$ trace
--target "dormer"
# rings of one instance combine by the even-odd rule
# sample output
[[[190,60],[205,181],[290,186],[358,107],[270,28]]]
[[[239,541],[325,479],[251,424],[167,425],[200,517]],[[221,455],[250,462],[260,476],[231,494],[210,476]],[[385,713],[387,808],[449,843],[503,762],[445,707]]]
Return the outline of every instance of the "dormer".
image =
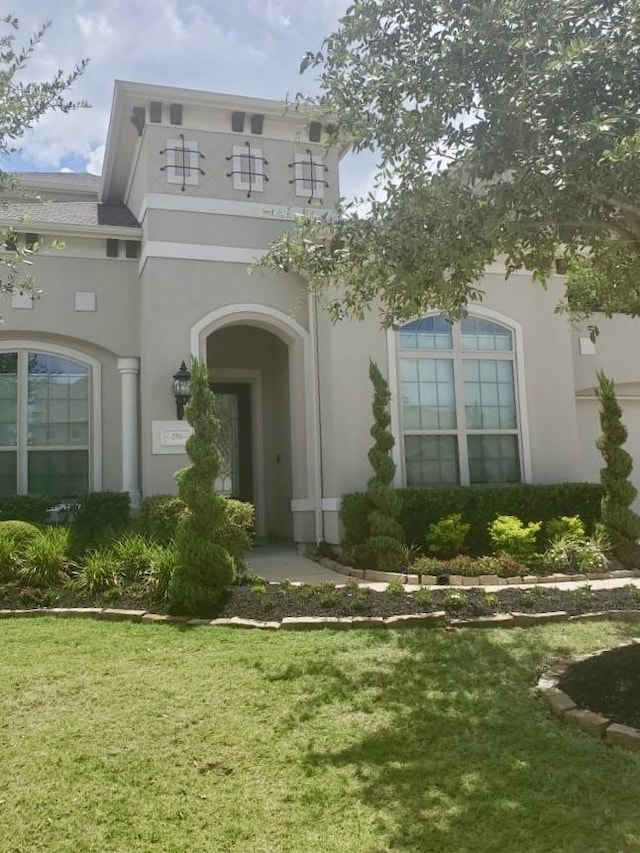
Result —
[[[207,199],[230,203],[237,202],[314,211],[332,210],[339,199],[338,174],[339,155],[335,149],[327,149],[327,127],[313,110],[301,109],[276,101],[117,81],[106,147],[102,195],[103,201],[125,203],[137,218],[142,219],[149,195],[175,196],[202,204]]]

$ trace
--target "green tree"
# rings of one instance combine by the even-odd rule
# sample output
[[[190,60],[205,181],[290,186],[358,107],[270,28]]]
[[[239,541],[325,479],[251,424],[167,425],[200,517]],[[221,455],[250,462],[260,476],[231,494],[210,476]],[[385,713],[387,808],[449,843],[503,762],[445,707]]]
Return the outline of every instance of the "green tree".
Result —
[[[335,140],[359,150],[370,149],[379,155],[378,192],[364,218],[348,207],[340,221],[300,219],[292,233],[279,239],[261,264],[302,273],[318,292],[334,281],[340,289],[328,301],[336,317],[361,315],[379,296],[386,324],[435,308],[457,317],[468,303],[483,297],[477,283],[489,263],[505,257],[508,271],[526,268],[544,282],[560,257],[569,267],[567,299],[574,314],[590,314],[594,309],[640,315],[640,73],[640,0],[494,0],[487,2],[456,0],[356,0],[317,54],[308,54],[302,65],[319,70],[320,106],[335,116]]]
[[[0,163],[18,150],[18,141],[46,114],[51,111],[69,112],[77,108],[89,106],[84,102],[69,100],[66,96],[67,91],[85,70],[89,60],[83,58],[69,74],[59,70],[44,82],[25,81],[24,72],[52,23],[47,22],[29,38],[25,46],[16,46],[15,35],[19,27],[19,20],[10,14],[0,20],[5,29],[0,31]],[[21,287],[33,286],[29,276],[32,254],[37,247],[27,247],[19,241],[15,228],[0,230],[0,244],[11,246],[12,252],[1,257],[0,262],[4,267],[4,275],[0,275],[0,292],[10,292],[19,283]],[[0,193],[21,192],[14,176],[0,169]]]
[[[373,470],[373,475],[368,482],[367,492],[373,508],[368,515],[369,535],[365,545],[366,558],[374,569],[395,571],[400,567],[401,551],[404,535],[402,527],[398,520],[401,512],[401,498],[392,486],[396,468],[391,453],[395,440],[390,430],[390,418],[389,409],[390,395],[388,384],[375,363],[370,359],[369,375],[373,388],[373,400],[372,404],[373,422],[370,433],[375,442],[368,452],[368,458]]]
[[[223,537],[226,519],[225,499],[215,492],[214,481],[220,470],[221,460],[217,447],[219,424],[214,408],[214,396],[210,389],[207,366],[193,357],[191,362],[190,399],[185,408],[185,417],[195,430],[185,445],[193,464],[175,474],[180,497],[187,509],[178,522],[176,542],[179,558],[169,586],[169,606],[172,613],[202,618],[215,616],[220,610],[234,580],[234,563],[230,554],[220,543]]]
[[[629,480],[633,467],[633,462],[630,454],[622,448],[627,439],[627,430],[622,421],[622,411],[616,397],[614,382],[600,370],[597,377],[598,383],[596,391],[600,404],[600,422],[602,433],[597,440],[596,444],[606,464],[599,473],[604,492],[602,503],[602,522],[612,547],[612,553],[625,565],[637,566],[640,553],[638,542],[640,535],[640,518],[631,508],[638,491]]]

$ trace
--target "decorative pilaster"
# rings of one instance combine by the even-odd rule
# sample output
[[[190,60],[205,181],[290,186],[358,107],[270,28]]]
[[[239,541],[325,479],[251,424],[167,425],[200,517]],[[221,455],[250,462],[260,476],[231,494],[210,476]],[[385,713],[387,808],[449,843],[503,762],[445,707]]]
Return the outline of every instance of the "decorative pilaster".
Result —
[[[129,493],[132,507],[137,508],[140,502],[139,463],[138,390],[138,375],[140,371],[139,359],[134,357],[118,358],[118,370],[121,376],[121,413],[122,463],[122,490]]]

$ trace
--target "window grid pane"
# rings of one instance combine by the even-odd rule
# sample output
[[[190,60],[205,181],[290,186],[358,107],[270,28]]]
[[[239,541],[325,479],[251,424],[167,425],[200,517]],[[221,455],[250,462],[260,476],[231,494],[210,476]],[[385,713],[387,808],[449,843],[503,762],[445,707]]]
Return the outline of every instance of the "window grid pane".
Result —
[[[456,428],[455,394],[454,386],[453,363],[452,359],[403,359],[401,363],[401,386],[404,429],[409,430],[417,429],[432,430],[448,430]]]
[[[33,446],[87,446],[89,442],[89,416],[88,412],[89,370],[87,366],[55,356],[29,352],[28,383],[28,445]]]
[[[17,447],[17,411],[18,389],[18,358],[17,353],[0,353],[0,447]]]
[[[451,350],[453,346],[452,326],[450,322],[440,315],[422,318],[404,325],[400,330],[400,349],[418,349]]]
[[[485,319],[474,317],[466,317],[461,322],[461,350],[466,351],[513,351],[512,334],[510,330],[501,325]]]
[[[518,446],[518,438],[516,434],[506,435],[471,435],[467,436],[469,458],[470,478],[471,484],[499,482],[520,482],[520,470]]]
[[[61,497],[70,497],[86,493],[88,489],[88,450],[33,450],[28,452],[28,490],[30,494],[37,494]]]
[[[430,435],[406,435],[405,440],[405,457],[408,486],[426,486],[446,483],[455,484],[459,482],[459,473],[457,439],[455,435],[438,436]]]
[[[0,451],[0,495],[15,495],[17,492],[17,452],[15,451]]]
[[[509,360],[481,359],[483,360],[464,360],[463,365],[466,425],[468,429],[508,430],[517,428],[514,382],[513,377],[513,363]]]

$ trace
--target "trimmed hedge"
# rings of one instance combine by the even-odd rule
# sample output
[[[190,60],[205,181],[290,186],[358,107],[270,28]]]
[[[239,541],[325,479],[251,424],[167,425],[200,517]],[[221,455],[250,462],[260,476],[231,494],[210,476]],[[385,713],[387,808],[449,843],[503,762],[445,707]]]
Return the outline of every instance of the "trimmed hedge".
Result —
[[[42,524],[46,523],[49,508],[55,504],[55,500],[50,497],[29,495],[18,495],[16,496],[4,496],[0,497],[0,521],[11,520],[17,520],[29,522],[35,524]]]
[[[103,491],[89,493],[71,502],[70,549],[73,555],[80,555],[90,548],[106,543],[126,530],[130,523],[130,495],[126,492]]]
[[[546,485],[456,486],[398,490],[402,500],[400,519],[407,542],[425,547],[427,543],[428,527],[445,516],[458,513],[471,525],[467,541],[471,555],[486,554],[492,550],[487,527],[498,515],[514,515],[526,524],[531,521],[546,522],[556,517],[578,515],[583,520],[588,533],[593,533],[596,522],[600,520],[600,505],[603,493],[600,485],[592,483],[562,483]],[[341,513],[345,533],[343,545],[347,547],[362,544],[368,536],[367,517],[372,508],[366,492],[343,495]]]

